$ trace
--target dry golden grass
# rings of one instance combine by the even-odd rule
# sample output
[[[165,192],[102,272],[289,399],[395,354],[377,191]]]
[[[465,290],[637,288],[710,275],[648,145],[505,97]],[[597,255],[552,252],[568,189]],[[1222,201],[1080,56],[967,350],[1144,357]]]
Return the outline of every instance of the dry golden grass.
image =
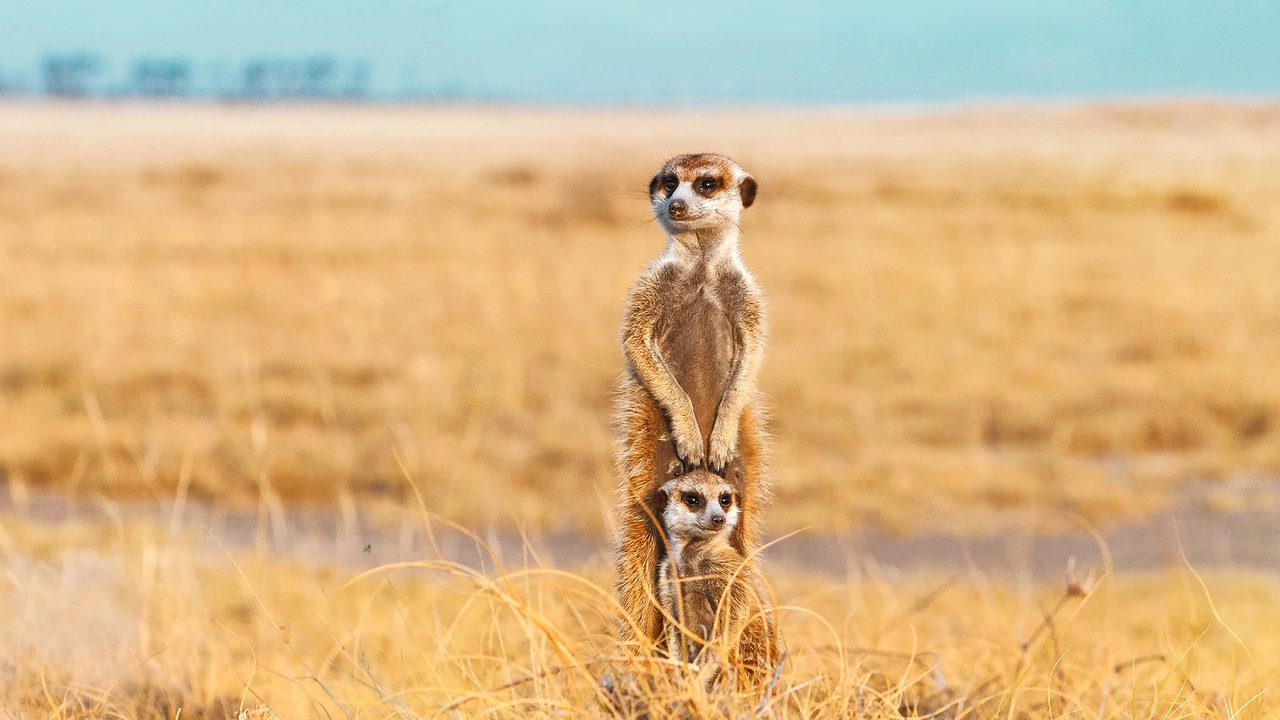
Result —
[[[757,702],[691,691],[677,673],[658,673],[653,692],[634,679],[646,667],[628,659],[605,632],[613,612],[607,582],[597,567],[578,574],[536,567],[487,577],[442,562],[358,572],[283,561],[262,553],[220,553],[199,537],[143,524],[51,526],[8,519],[0,527],[0,718],[229,718],[242,708],[270,707],[283,718],[564,718],[604,716],[612,704],[652,710],[654,717],[756,717]],[[970,575],[943,581],[915,578],[891,582],[873,570],[837,580],[774,573],[788,655],[768,706],[769,717],[1118,718],[1268,718],[1280,712],[1273,690],[1280,675],[1280,626],[1273,621],[1280,594],[1277,578],[1245,574],[1198,575],[1186,570],[1039,588]]]
[[[772,332],[762,383],[774,416],[775,529],[860,525],[986,527],[998,522],[1052,524],[1069,512],[1099,521],[1151,511],[1189,480],[1213,481],[1242,471],[1280,472],[1280,202],[1280,107],[1187,104],[1149,107],[999,108],[930,113],[558,111],[483,109],[349,109],[5,105],[0,121],[0,467],[11,483],[88,493],[169,495],[176,486],[221,502],[400,495],[403,468],[422,480],[431,510],[471,525],[518,520],[540,527],[602,529],[611,492],[610,392],[621,363],[615,335],[630,278],[663,247],[661,231],[648,219],[644,186],[661,159],[680,150],[714,149],[732,154],[761,178],[760,202],[747,214],[744,254],[770,299]]]

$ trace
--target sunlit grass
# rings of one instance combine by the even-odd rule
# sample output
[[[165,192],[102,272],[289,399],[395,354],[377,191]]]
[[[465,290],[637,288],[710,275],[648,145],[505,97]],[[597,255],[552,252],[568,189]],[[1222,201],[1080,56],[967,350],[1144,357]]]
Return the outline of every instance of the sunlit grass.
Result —
[[[677,666],[634,657],[607,632],[616,610],[605,572],[593,564],[577,572],[534,566],[485,574],[448,562],[426,561],[357,572],[314,559],[306,565],[257,553],[211,551],[198,535],[145,523],[52,525],[10,519],[1,524],[0,640],[5,648],[0,704],[10,716],[172,718],[219,717],[264,703],[285,717],[600,717],[610,712],[699,717],[771,717],[1106,717],[1268,717],[1277,711],[1268,691],[1280,677],[1280,628],[1272,618],[1280,593],[1276,579],[1239,572],[1199,576],[1187,569],[1117,578],[1079,573],[1060,584],[1030,585],[969,574],[948,578],[888,578],[873,566],[843,579],[771,572],[788,656],[768,699],[705,692]]]
[[[267,539],[293,504],[334,501],[341,517],[408,504],[434,522],[605,532],[612,493],[610,394],[621,365],[616,334],[628,282],[662,245],[642,188],[665,155],[697,148],[729,152],[760,178],[761,196],[745,220],[744,256],[769,296],[772,332],[762,383],[774,419],[772,532],[868,524],[951,532],[1136,516],[1173,501],[1233,509],[1275,505],[1280,457],[1280,245],[1280,111],[1265,105],[1179,105],[1143,107],[1014,108],[923,114],[554,112],[523,110],[4,106],[0,120],[0,482],[19,512],[0,518],[0,717],[217,719],[267,705],[284,717],[640,717],[1272,717],[1280,712],[1270,694],[1280,678],[1280,587],[1273,576],[1176,568],[1146,575],[1074,574],[1055,585],[984,576],[920,577],[850,559],[851,575],[817,577],[768,566],[788,656],[767,699],[703,692],[680,667],[635,657],[608,632],[617,613],[604,560],[578,567],[514,566],[483,573],[436,558],[364,572],[333,557],[222,547],[181,522],[184,502],[258,506]],[[47,489],[100,503],[131,496],[177,503],[172,522],[23,520],[20,511]]]

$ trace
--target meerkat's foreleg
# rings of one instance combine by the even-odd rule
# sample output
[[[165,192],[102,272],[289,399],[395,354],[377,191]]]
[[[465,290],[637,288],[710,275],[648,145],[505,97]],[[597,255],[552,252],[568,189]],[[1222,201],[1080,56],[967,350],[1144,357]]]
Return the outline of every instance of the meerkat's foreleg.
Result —
[[[670,423],[673,443],[677,454],[682,461],[691,466],[702,466],[706,456],[702,433],[697,420],[693,403],[664,362],[658,349],[655,338],[657,312],[653,308],[655,287],[634,293],[633,302],[637,305],[627,314],[634,319],[626,329],[623,339],[624,352],[639,381],[664,411]]]
[[[716,419],[710,437],[708,457],[708,466],[717,473],[723,473],[736,454],[743,411],[756,391],[763,356],[764,334],[761,326],[758,303],[751,303],[754,308],[750,322],[739,323],[737,330],[741,339],[741,349],[735,361],[730,379],[717,410]]]

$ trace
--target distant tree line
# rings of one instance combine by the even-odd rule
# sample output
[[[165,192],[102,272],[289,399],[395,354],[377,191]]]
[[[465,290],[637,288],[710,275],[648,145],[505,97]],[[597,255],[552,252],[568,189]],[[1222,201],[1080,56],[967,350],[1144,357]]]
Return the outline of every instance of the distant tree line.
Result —
[[[372,67],[366,62],[357,62],[344,68],[335,58],[328,56],[314,56],[299,60],[276,58],[262,58],[249,61],[243,68],[240,97],[253,100],[264,100],[298,98],[307,99],[362,99],[367,97]]]
[[[41,72],[44,90],[49,95],[60,97],[79,98],[90,94],[93,81],[101,72],[103,64],[98,56],[87,53],[76,53],[63,55],[46,55],[41,62]]]
[[[211,97],[227,100],[263,101],[292,100],[338,100],[347,101],[368,99],[373,72],[372,65],[365,60],[345,61],[331,55],[316,55],[301,57],[254,57],[234,67],[215,63],[202,77],[191,60],[179,57],[139,57],[132,63],[124,77],[113,79],[106,77],[106,65],[100,55],[88,52],[48,53],[40,62],[37,92],[55,98],[119,97],[160,98]],[[33,90],[0,70],[0,94],[29,93]]]

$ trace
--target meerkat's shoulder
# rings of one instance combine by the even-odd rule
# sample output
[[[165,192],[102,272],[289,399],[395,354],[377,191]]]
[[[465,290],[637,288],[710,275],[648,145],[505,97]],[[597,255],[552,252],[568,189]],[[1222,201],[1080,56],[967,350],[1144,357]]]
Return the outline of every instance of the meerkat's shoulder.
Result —
[[[664,283],[676,280],[686,268],[683,258],[668,249],[649,263],[641,273],[641,278],[647,278],[656,283]]]
[[[762,294],[758,283],[754,275],[736,255],[723,263],[717,276],[721,283],[738,286],[748,292],[755,294]]]
[[[623,326],[625,335],[626,329],[647,318],[652,318],[661,313],[674,288],[678,283],[678,269],[660,258],[648,265],[635,279],[628,294]]]

